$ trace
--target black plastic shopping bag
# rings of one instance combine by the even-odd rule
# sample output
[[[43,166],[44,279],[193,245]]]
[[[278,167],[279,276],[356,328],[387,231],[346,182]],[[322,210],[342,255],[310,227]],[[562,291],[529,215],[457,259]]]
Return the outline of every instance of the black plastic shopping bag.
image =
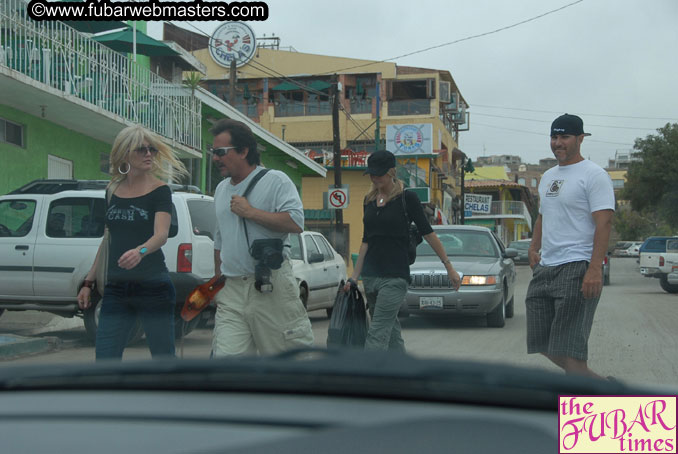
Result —
[[[360,348],[364,347],[367,334],[368,326],[365,303],[362,295],[356,286],[351,286],[351,290],[345,293],[339,290],[336,297],[328,331],[328,335],[327,344],[328,348],[335,347],[356,347]]]

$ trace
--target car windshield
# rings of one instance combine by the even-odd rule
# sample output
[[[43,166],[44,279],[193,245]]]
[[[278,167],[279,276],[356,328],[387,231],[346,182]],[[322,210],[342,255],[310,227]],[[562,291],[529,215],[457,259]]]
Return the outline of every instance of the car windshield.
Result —
[[[534,395],[557,401],[557,395],[597,393],[625,396],[625,384],[678,393],[678,0],[433,0],[407,1],[213,0],[0,0],[0,419],[0,453],[50,451],[17,447],[5,442],[5,433],[95,449],[98,428],[44,436],[40,420],[28,431],[15,430],[14,423],[31,420],[33,407],[5,414],[5,403],[28,394],[53,406],[59,420],[70,421],[70,401],[13,390],[47,383],[38,375],[58,376],[67,365],[96,369],[99,375],[62,378],[71,395],[81,397],[101,383],[141,395],[171,395],[188,383],[197,394],[174,406],[197,431],[187,439],[204,441],[238,410],[245,420],[233,443],[249,437],[251,427],[263,426],[274,435],[250,438],[276,446],[278,430],[309,431],[320,437],[333,432],[334,423],[305,412],[307,402],[297,394],[324,395],[314,387],[328,383],[366,434],[379,422],[421,413],[384,410],[376,419],[361,409],[374,407],[387,391],[410,403],[414,387],[436,404],[465,403],[526,408]],[[247,420],[254,407],[246,398],[203,420],[199,407],[214,392],[253,388],[282,387],[297,407],[288,412],[270,400],[271,420]],[[464,427],[471,436],[512,443],[507,431],[493,431],[484,412],[464,419],[418,419],[431,435],[431,444],[416,444],[422,452],[455,450],[434,441],[451,427]],[[127,425],[118,438],[144,433],[145,411],[117,414]],[[360,437],[315,447],[359,452]],[[542,381],[504,380],[500,368],[515,368]],[[245,368],[262,360],[246,372],[234,366],[228,379],[211,373],[231,361]],[[35,380],[3,379],[2,374],[21,376],[23,367],[36,367]],[[124,378],[135,367],[149,381],[137,387]],[[579,374],[605,384],[593,390],[578,387]],[[428,379],[419,378],[416,360],[435,365]],[[385,380],[378,385],[362,382],[362,367]],[[168,415],[149,419],[172,429],[177,418]],[[306,367],[300,377],[267,367]],[[222,448],[216,444],[175,451],[211,452]],[[91,424],[103,422],[99,407],[91,407]],[[639,423],[631,433],[639,443],[647,438]],[[456,364],[469,362],[480,367],[469,374]],[[350,405],[366,396],[377,398],[356,409]],[[606,447],[578,448],[567,452],[603,452]],[[456,366],[436,374],[435,361]],[[187,381],[179,386],[167,378],[179,375]],[[194,362],[203,362],[197,370],[181,373]],[[398,435],[410,436],[404,420]],[[463,395],[447,400],[447,390]]]
[[[437,230],[436,232],[448,256],[473,257],[498,257],[498,252],[493,239],[489,233],[472,231],[457,230],[453,231],[441,230]],[[435,256],[437,255],[432,248],[427,242],[422,242],[417,248],[417,256]]]
[[[511,242],[508,247],[511,248],[521,250],[528,250],[530,245],[530,242],[520,241],[518,242]]]

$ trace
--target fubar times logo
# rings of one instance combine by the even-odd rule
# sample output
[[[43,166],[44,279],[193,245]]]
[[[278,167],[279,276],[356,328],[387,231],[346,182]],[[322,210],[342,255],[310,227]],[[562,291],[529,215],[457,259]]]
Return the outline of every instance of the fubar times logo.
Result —
[[[559,396],[559,453],[578,453],[582,454],[605,453],[676,453],[676,396]]]

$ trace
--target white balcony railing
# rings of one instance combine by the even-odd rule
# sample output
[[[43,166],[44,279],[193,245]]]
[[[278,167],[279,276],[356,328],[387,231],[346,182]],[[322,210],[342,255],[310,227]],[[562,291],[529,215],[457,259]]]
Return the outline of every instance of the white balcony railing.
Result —
[[[490,209],[490,213],[486,215],[473,214],[472,217],[476,218],[508,217],[514,217],[512,218],[520,217],[524,218],[528,225],[532,226],[531,216],[524,202],[518,201],[492,201]]]
[[[27,16],[27,2],[23,0],[0,0],[0,66],[5,66],[64,93],[81,99],[132,122],[138,123],[163,136],[195,149],[201,149],[201,103],[194,98],[188,89],[180,85],[172,84],[133,61],[125,55],[114,51],[91,39],[59,21],[34,21]]]

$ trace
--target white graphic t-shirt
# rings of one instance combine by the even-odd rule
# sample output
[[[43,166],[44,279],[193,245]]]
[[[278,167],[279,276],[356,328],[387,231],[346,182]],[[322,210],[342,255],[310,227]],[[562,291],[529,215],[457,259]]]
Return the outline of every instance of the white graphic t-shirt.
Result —
[[[554,266],[576,261],[591,260],[595,227],[592,213],[596,211],[615,208],[615,201],[612,183],[609,174],[599,166],[587,159],[574,164],[565,166],[556,166],[546,171],[539,184],[540,205],[539,212],[542,217],[542,240],[541,265]]]

